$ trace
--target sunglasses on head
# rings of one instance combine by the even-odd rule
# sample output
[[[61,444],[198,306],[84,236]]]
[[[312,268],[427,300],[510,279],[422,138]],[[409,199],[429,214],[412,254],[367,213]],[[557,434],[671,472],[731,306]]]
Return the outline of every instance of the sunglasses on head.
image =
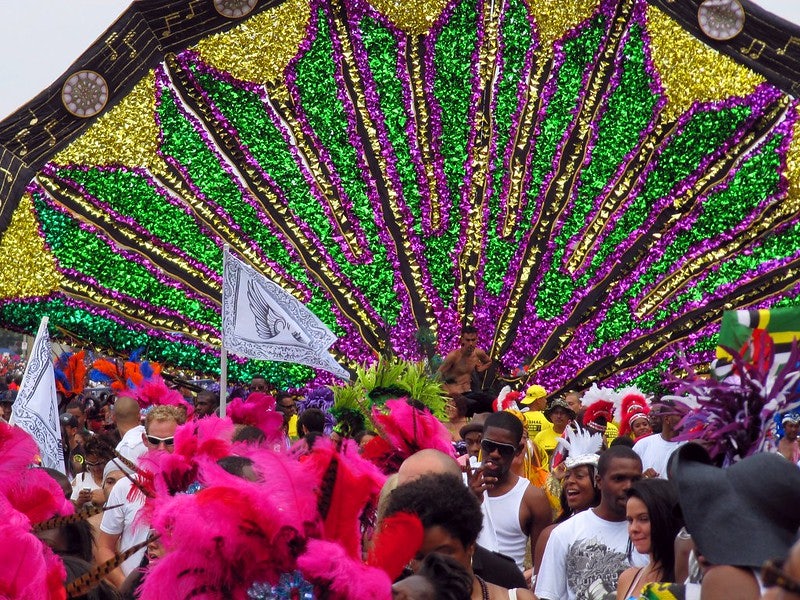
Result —
[[[159,446],[162,442],[166,446],[170,446],[174,445],[174,436],[166,438],[162,438],[154,436],[148,435],[147,434],[146,438],[149,443],[154,446]]]
[[[481,450],[488,455],[496,451],[502,456],[507,457],[513,456],[517,450],[516,446],[509,444],[497,442],[485,438],[481,440]]]
[[[800,595],[800,583],[789,575],[783,570],[783,561],[777,560],[768,560],[763,565],[761,571],[762,580],[765,587],[770,587],[777,586],[790,593]]]

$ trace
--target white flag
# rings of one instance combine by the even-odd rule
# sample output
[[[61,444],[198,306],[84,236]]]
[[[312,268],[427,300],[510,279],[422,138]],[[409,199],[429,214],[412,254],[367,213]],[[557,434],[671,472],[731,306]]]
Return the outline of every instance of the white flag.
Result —
[[[222,329],[223,347],[234,354],[256,359],[303,364],[328,371],[344,379],[349,379],[349,373],[333,359],[328,350],[337,338],[324,323],[298,300],[279,286],[231,254],[226,248],[224,259],[222,313]]]
[[[47,327],[48,317],[43,317],[34,343],[12,411],[10,422],[29,433],[38,444],[42,466],[53,468],[65,474],[65,466],[61,439],[54,370],[51,355],[51,347]]]

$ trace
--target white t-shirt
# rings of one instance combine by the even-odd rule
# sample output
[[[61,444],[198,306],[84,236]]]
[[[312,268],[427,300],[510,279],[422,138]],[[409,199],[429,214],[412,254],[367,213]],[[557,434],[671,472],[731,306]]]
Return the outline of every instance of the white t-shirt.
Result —
[[[598,580],[602,581],[608,591],[616,590],[618,575],[631,566],[645,566],[648,562],[648,557],[633,550],[633,560],[629,562],[627,556],[628,534],[626,521],[607,521],[598,517],[591,508],[570,518],[554,528],[547,543],[539,571],[536,576],[535,594],[538,598],[550,600],[588,600],[589,587]]]
[[[72,482],[73,492],[72,490],[71,500],[77,500],[81,490],[85,488],[92,490],[101,488],[101,485],[95,482],[90,472],[84,472],[78,474]]]
[[[652,467],[658,474],[658,478],[667,479],[667,465],[672,452],[687,442],[679,442],[667,441],[659,434],[653,434],[639,440],[634,444],[633,449],[641,458],[643,465],[643,472]]]
[[[116,447],[116,451],[121,455],[135,464],[140,456],[147,452],[147,448],[142,439],[142,434],[145,433],[145,428],[142,424],[128,431],[122,438]]]
[[[128,478],[123,478],[115,484],[109,495],[107,506],[123,505],[116,508],[105,510],[99,530],[112,535],[120,535],[118,550],[123,551],[147,539],[150,528],[145,524],[134,522],[144,503],[143,495],[137,495],[131,502],[127,498],[133,484]],[[132,571],[140,565],[146,549],[142,549],[122,563],[121,568],[126,577]]]

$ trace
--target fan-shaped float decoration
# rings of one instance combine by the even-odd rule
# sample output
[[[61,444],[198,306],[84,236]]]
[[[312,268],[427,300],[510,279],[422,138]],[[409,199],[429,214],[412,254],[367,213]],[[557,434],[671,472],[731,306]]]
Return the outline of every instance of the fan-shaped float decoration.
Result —
[[[424,2],[284,0],[237,2],[160,2],[139,0],[59,81],[0,125],[1,213],[0,324],[31,332],[46,313],[60,336],[122,351],[147,346],[149,359],[210,373],[219,368],[221,258],[224,243],[308,305],[340,338],[331,351],[349,368],[388,350],[407,361],[424,358],[416,332],[433,331],[441,354],[454,348],[463,321],[477,325],[480,344],[509,371],[519,367],[549,390],[628,383],[650,390],[678,349],[695,365],[710,360],[723,309],[797,303],[800,248],[797,102],[787,93],[795,83],[775,63],[797,65],[800,31],[759,13],[775,39],[754,39],[748,1],[742,34],[724,44],[704,37],[697,22],[698,4],[635,0],[460,0]],[[73,116],[60,100],[63,84],[80,71],[96,73],[107,86],[109,99],[96,117]],[[328,381],[304,366],[243,362],[230,364],[231,379],[263,371],[279,386]]]

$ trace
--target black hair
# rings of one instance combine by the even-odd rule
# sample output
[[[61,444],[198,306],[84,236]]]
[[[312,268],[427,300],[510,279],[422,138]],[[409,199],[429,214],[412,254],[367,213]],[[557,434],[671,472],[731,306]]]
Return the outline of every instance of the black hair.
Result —
[[[437,600],[470,600],[473,587],[473,577],[464,566],[453,558],[433,551],[425,557],[422,562],[417,574],[429,580],[434,586]]]
[[[286,391],[278,391],[275,396],[276,402],[281,402],[279,401],[285,398],[293,398],[293,396],[290,392]]]
[[[60,416],[60,423],[65,426],[74,427],[78,427],[79,423],[77,417],[67,412],[63,412]]]
[[[482,527],[483,517],[480,505],[476,497],[464,484],[461,478],[453,474],[428,474],[399,486],[389,495],[385,517],[400,512],[406,512],[417,515],[425,529],[440,526],[451,535],[459,540],[465,548],[475,543]]]
[[[466,397],[461,394],[454,394],[452,397],[452,401],[457,413],[457,417],[465,417],[467,413],[468,407],[468,402]]]
[[[475,326],[471,325],[464,325],[461,330],[461,335],[468,334],[477,334],[478,332],[477,328]]]
[[[523,426],[520,420],[512,413],[504,411],[490,413],[484,422],[484,434],[491,427],[502,429],[510,432],[516,444],[520,443],[523,433]]]
[[[610,443],[609,447],[620,446],[626,446],[632,448],[634,444],[634,440],[628,436],[618,436]]]
[[[85,405],[82,399],[78,398],[74,398],[67,403],[65,410],[73,409],[78,408],[82,413],[85,412]]]
[[[39,536],[59,557],[70,556],[89,562],[93,561],[94,543],[92,526],[87,520],[80,520],[52,528],[56,535],[46,537],[42,532]]]
[[[674,566],[675,558],[674,541],[683,524],[677,510],[678,502],[677,493],[671,481],[655,478],[636,481],[626,492],[628,498],[634,497],[640,499],[647,507],[650,524],[650,542],[653,561],[661,567],[661,582],[674,582]],[[629,556],[631,551],[629,542]]]
[[[106,434],[102,434],[98,435],[95,435],[89,438],[84,445],[84,455],[94,454],[103,459],[109,460],[114,457],[114,446],[109,438]]]
[[[244,468],[248,466],[253,467],[253,462],[250,458],[233,455],[220,458],[217,462],[219,466],[229,473],[242,478],[244,475]]]
[[[263,430],[253,425],[236,426],[237,427],[233,436],[232,441],[237,442],[247,442],[260,443],[266,440],[266,436]]]
[[[220,406],[220,399],[219,394],[209,390],[205,390],[198,392],[197,397],[198,401],[202,397],[209,400],[212,406]]]
[[[324,431],[325,421],[325,415],[322,410],[315,408],[310,408],[303,411],[298,417],[297,425],[298,429],[298,433],[302,432],[304,426],[308,431],[310,433],[314,432],[321,433]]]
[[[79,596],[70,596],[74,600],[121,600],[123,595],[107,582],[103,580],[96,584],[88,591],[84,594]],[[70,583],[94,569],[94,566],[88,561],[72,556],[62,556],[61,559],[64,565],[66,573],[66,583]]]
[[[611,462],[615,459],[630,459],[635,460],[641,464],[641,458],[632,448],[624,445],[616,445],[605,450],[600,454],[600,458],[598,462],[598,474],[601,478],[606,474]]]
[[[65,495],[66,499],[70,499],[73,491],[70,479],[63,473],[53,468],[47,467],[35,467],[40,468],[56,481],[62,489]]]
[[[352,437],[356,442],[360,444],[363,438],[368,435],[375,437],[379,436],[377,433],[371,430],[360,430]]]

